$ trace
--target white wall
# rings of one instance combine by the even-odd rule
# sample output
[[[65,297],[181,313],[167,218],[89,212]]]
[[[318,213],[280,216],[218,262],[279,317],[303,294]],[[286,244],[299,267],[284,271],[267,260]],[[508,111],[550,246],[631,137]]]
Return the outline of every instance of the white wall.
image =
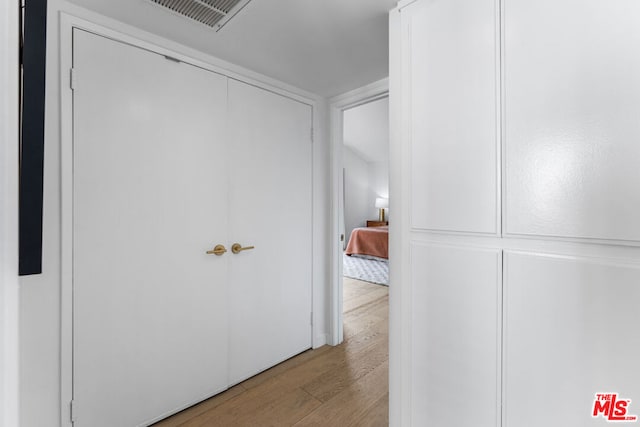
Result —
[[[159,46],[179,56],[184,55],[200,64],[238,78],[301,98],[315,100],[314,115],[315,140],[314,145],[314,223],[313,262],[314,346],[326,343],[328,329],[326,311],[328,300],[327,276],[328,266],[328,180],[327,103],[321,98],[175,43],[111,20],[61,0],[51,0],[49,4],[47,50],[47,91],[46,108],[43,240],[43,274],[24,277],[20,279],[20,387],[20,407],[21,425],[27,427],[69,425],[68,403],[70,399],[70,297],[67,286],[62,286],[61,255],[62,230],[61,199],[64,194],[60,184],[61,170],[60,134],[68,135],[68,127],[61,119],[60,99],[68,81],[67,70],[60,76],[61,40],[70,41],[67,33],[61,30],[60,11],[80,18],[68,18],[88,27],[98,29],[94,24],[129,35],[151,46]]]
[[[47,45],[45,144],[43,236],[43,255],[42,274],[20,277],[20,420],[22,426],[35,426],[44,423],[59,425],[61,417],[60,410],[60,342],[61,338],[60,319],[60,237],[59,136],[60,132],[58,115],[59,109],[58,58],[57,36],[58,17],[55,12],[56,2],[49,2]]]
[[[344,210],[345,220],[345,234],[348,239],[353,228],[366,226],[366,220],[378,220],[380,211],[375,207],[375,198],[380,197],[389,197],[389,167],[387,161],[373,162],[368,162],[347,146],[343,146],[343,157],[345,196]],[[388,208],[385,212],[387,221],[389,212]]]
[[[370,191],[369,195],[372,208],[370,215],[374,215],[370,219],[377,219],[379,215],[379,210],[374,206],[376,197],[380,197],[389,198],[389,164],[388,159],[384,161],[369,162],[368,166],[369,174],[369,183]],[[389,209],[385,209],[385,219],[389,221]]]
[[[348,239],[353,228],[366,225],[366,220],[376,220],[379,216],[379,211],[375,206],[375,198],[380,197],[389,198],[389,169],[388,162],[389,140],[389,98],[385,96],[369,102],[346,109],[343,113],[343,166],[345,170],[345,234]]]
[[[367,219],[375,219],[376,217],[371,217],[371,212],[373,205],[371,201],[371,193],[369,177],[369,164],[348,147],[344,146],[343,153],[344,183],[344,189],[345,201],[344,205],[345,225],[345,235],[347,240],[354,228],[365,226]]]
[[[0,427],[12,427],[18,425],[18,399],[19,395],[18,372],[18,266],[18,193],[18,43],[18,2],[1,2],[0,7],[0,226]]]
[[[385,95],[384,97],[359,105],[344,110],[343,115],[343,138],[344,144],[350,147],[364,159],[369,162],[378,162],[387,160],[389,147],[389,98]]]

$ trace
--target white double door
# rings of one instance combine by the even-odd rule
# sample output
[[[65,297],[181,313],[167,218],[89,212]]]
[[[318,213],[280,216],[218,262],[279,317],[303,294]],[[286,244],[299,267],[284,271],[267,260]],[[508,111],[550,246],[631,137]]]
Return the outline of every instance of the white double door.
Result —
[[[172,61],[161,55],[76,29],[73,38],[74,87],[73,210],[73,386],[75,423],[79,426],[142,426],[218,392],[311,346],[311,106],[187,64]],[[232,243],[256,247],[234,255],[231,250]],[[206,253],[218,244],[228,250],[221,256]]]

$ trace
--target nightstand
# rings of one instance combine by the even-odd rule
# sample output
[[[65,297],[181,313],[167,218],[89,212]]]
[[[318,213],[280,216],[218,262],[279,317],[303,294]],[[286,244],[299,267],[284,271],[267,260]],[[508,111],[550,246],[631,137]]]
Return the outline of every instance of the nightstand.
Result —
[[[369,220],[367,220],[366,223],[366,227],[373,227],[388,226],[388,221]]]

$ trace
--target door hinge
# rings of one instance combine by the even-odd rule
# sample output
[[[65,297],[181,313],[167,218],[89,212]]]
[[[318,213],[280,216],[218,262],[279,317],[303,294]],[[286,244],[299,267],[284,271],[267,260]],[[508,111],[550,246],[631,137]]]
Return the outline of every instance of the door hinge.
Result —
[[[71,90],[75,90],[77,82],[77,78],[76,71],[74,68],[71,68],[70,71],[70,88]]]
[[[71,400],[70,403],[69,408],[70,406],[70,420],[73,424],[75,421],[75,417],[74,404],[74,400]]]
[[[313,326],[313,312],[311,312],[310,315],[310,325]]]

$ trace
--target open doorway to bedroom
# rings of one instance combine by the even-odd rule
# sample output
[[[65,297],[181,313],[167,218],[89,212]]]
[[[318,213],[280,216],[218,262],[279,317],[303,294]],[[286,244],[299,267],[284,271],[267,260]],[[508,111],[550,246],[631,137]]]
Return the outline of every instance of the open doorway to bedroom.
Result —
[[[343,218],[344,230],[343,277],[379,285],[388,286],[388,235],[389,213],[388,207],[389,193],[389,98],[385,97],[343,111],[343,136],[342,141],[343,177]]]
[[[342,382],[355,380],[371,383],[368,389],[378,397],[375,406],[378,412],[377,425],[388,425],[389,391],[388,375],[389,335],[389,262],[388,258],[389,236],[389,102],[387,81],[383,80],[350,93],[332,99],[331,108],[333,197],[333,255],[331,332],[330,343],[343,350],[351,369],[343,374]]]
[[[388,310],[389,270],[388,256],[389,216],[389,110],[388,83],[386,79],[331,99],[333,200],[333,264],[331,304],[331,334],[329,342],[335,345],[353,339],[355,334],[362,332],[357,320],[366,308]]]
[[[343,185],[342,218],[344,241],[342,256],[342,294],[343,336],[346,343],[356,339],[359,335],[368,334],[381,326],[375,319],[387,319],[387,315],[376,317],[376,313],[388,313],[389,264],[388,259],[389,231],[389,97],[385,96],[344,110],[342,124],[342,181]],[[366,315],[370,322],[363,326],[359,320]]]

